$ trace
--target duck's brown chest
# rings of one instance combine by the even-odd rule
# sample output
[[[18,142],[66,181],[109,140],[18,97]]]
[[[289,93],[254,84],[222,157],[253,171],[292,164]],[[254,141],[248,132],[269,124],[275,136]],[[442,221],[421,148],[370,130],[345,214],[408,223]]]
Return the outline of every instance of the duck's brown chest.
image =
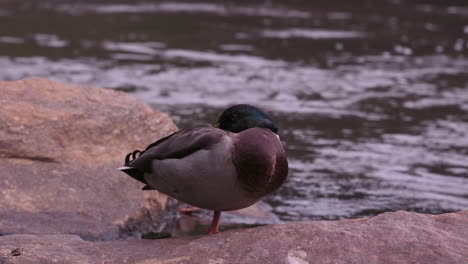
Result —
[[[287,178],[288,170],[288,163],[284,149],[276,134],[267,129],[259,128],[254,128],[243,131],[239,134],[234,143],[233,156],[233,160],[238,172],[239,179],[245,189],[249,192],[255,195],[262,196],[272,192],[281,186]]]

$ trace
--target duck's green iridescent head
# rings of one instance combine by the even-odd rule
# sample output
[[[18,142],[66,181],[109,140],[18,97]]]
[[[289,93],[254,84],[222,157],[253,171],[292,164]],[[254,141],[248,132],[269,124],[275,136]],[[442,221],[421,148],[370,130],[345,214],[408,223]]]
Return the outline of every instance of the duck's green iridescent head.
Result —
[[[278,133],[278,129],[275,125],[271,118],[267,116],[264,112],[257,108],[251,105],[245,104],[238,104],[240,105],[235,105],[225,110],[220,117],[218,121],[217,127],[221,129],[237,133],[250,128],[257,127],[265,128],[269,129],[276,134]]]

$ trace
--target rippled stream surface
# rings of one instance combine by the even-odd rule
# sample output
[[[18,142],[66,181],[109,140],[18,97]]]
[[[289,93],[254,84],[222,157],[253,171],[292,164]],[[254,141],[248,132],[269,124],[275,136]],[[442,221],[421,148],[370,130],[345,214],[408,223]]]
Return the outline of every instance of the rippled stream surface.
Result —
[[[428,213],[440,213],[468,208],[468,3],[464,1],[365,1],[361,0],[293,1],[233,1],[224,5],[219,1],[162,2],[146,1],[4,1],[0,2],[0,80],[13,80],[30,76],[41,76],[64,82],[103,87],[127,92],[170,114],[182,129],[203,122],[214,123],[224,107],[237,103],[250,103],[264,108],[277,121],[290,161],[290,175],[286,184],[266,201],[282,221],[352,218],[370,216],[386,211],[405,210]]]

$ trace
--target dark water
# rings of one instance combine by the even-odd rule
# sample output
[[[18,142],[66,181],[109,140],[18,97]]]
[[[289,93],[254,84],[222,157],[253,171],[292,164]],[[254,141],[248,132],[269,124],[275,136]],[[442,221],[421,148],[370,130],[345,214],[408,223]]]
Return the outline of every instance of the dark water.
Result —
[[[371,216],[385,211],[404,210],[428,213],[440,213],[468,208],[468,1],[339,0],[315,1],[187,1],[147,2],[133,1],[0,1],[0,79],[13,80],[30,76],[42,76],[63,82],[105,87],[128,92],[169,113],[182,129],[201,122],[214,123],[222,108],[235,103],[250,103],[262,107],[276,119],[290,160],[290,176],[284,187],[266,200],[281,220],[332,219]]]

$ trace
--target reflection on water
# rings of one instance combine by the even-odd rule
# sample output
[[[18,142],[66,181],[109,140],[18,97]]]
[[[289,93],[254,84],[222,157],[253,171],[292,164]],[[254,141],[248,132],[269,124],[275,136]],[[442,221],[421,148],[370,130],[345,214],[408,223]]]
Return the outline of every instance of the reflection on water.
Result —
[[[391,210],[406,210],[431,213],[468,209],[468,6],[462,1],[451,1],[449,6],[442,1],[355,1],[335,0],[325,1],[239,2],[223,5],[214,1],[198,2],[72,1],[59,0],[37,1],[27,0],[0,2],[0,79],[9,80],[32,76],[41,76],[66,82],[105,87],[128,92],[171,114],[180,127],[188,127],[201,122],[215,122],[220,111],[228,105],[236,103],[249,103],[261,106],[276,119],[290,159],[291,174],[285,186],[267,200],[281,220],[332,219],[368,216]]]

